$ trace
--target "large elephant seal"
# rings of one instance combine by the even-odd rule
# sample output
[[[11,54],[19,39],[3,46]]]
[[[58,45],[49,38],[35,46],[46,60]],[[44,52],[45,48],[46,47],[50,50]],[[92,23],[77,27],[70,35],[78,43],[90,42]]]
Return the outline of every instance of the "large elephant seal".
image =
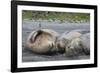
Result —
[[[82,36],[71,40],[71,41],[67,46],[66,44],[65,53],[67,56],[72,56],[79,55],[84,53],[85,55],[89,55],[90,53],[90,33],[87,33],[83,35]]]
[[[32,31],[34,32],[30,33],[28,38],[27,39],[26,43],[26,47],[36,53],[43,54],[51,52],[56,50],[55,47],[55,42],[58,35],[58,33],[50,29],[39,29],[41,30]]]
[[[59,52],[63,52],[61,53],[65,52],[66,45],[68,45],[72,40],[81,36],[82,34],[80,32],[74,31],[68,32],[68,31],[64,33],[57,39],[56,44],[57,49],[58,47]]]

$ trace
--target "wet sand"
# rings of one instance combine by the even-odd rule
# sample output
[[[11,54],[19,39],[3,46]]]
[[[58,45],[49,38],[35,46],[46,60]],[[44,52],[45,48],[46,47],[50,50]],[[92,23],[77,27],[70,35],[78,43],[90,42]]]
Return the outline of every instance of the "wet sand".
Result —
[[[86,22],[88,23],[72,23],[66,22],[62,23],[58,22],[53,22],[43,21],[41,22],[29,20],[24,20],[22,24],[22,62],[31,62],[44,61],[48,61],[63,60],[79,60],[84,59],[88,59],[91,57],[88,55],[82,54],[78,56],[68,57],[66,57],[66,56],[62,54],[48,55],[44,55],[36,54],[31,51],[26,49],[25,47],[25,43],[28,36],[30,32],[34,31],[35,30],[39,29],[39,24],[41,24],[41,28],[52,29],[61,34],[66,31],[79,30],[85,30],[86,32],[85,33],[91,32],[90,31],[90,23]]]

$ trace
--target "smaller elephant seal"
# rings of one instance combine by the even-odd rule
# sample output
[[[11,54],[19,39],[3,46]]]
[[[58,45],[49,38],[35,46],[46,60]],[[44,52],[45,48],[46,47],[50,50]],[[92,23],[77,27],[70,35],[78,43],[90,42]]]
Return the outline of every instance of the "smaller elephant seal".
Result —
[[[82,36],[71,40],[71,41],[67,46],[66,44],[65,53],[67,56],[72,56],[79,55],[84,53],[85,55],[89,55],[90,53],[90,33],[87,33],[83,35]]]
[[[56,47],[57,47],[59,52],[64,53],[65,51],[66,45],[68,45],[72,40],[81,36],[82,34],[81,33],[76,31],[72,31],[70,32],[67,31],[61,35],[57,40],[56,43]]]
[[[54,48],[56,39],[58,35],[58,33],[50,29],[39,29],[41,30],[32,31],[34,32],[30,33],[27,39],[26,43],[26,47],[30,50],[31,50],[35,53],[42,54],[44,54],[55,51],[57,49]]]

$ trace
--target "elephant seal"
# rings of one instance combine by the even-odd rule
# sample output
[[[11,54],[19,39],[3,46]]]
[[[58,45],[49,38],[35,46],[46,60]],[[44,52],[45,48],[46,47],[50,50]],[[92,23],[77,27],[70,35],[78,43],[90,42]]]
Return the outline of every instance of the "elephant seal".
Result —
[[[53,48],[55,47],[55,42],[58,35],[58,33],[50,29],[39,29],[41,30],[37,30],[30,33],[27,39],[26,43],[26,47],[30,50],[31,50],[35,53],[42,54],[44,54],[55,51],[57,49]]]
[[[89,55],[90,53],[90,33],[87,33],[83,35],[82,36],[71,40],[71,41],[67,46],[66,44],[65,53],[67,56],[72,56],[79,55],[84,53],[85,55]]]
[[[72,31],[70,32],[67,31],[61,35],[57,40],[56,43],[56,47],[57,47],[59,52],[64,53],[65,51],[66,45],[68,45],[72,40],[81,36],[82,34],[81,33],[76,31]]]

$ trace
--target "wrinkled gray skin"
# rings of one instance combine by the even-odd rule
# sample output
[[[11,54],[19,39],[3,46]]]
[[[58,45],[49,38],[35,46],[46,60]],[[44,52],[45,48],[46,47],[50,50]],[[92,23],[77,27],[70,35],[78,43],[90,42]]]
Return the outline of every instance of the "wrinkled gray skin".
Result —
[[[72,40],[76,38],[79,38],[82,34],[80,32],[76,31],[71,31],[69,32],[67,31],[60,36],[58,38],[56,42],[56,47],[57,47],[59,52],[64,53],[65,51],[66,46],[70,43],[71,43]]]
[[[73,39],[67,46],[66,44],[65,53],[67,56],[72,56],[82,54],[80,53],[88,54],[86,55],[90,54],[90,33],[87,33],[85,34],[80,37]]]
[[[34,31],[30,33],[27,39],[26,44],[26,48],[33,51],[35,53],[41,54],[45,54],[56,50],[55,46],[55,42],[58,36],[58,33],[50,29],[39,29],[41,30]]]
[[[68,56],[74,56],[81,52],[82,52],[82,48],[81,39],[80,38],[76,38],[72,40],[71,39],[70,43],[67,44],[65,48],[65,55]]]

